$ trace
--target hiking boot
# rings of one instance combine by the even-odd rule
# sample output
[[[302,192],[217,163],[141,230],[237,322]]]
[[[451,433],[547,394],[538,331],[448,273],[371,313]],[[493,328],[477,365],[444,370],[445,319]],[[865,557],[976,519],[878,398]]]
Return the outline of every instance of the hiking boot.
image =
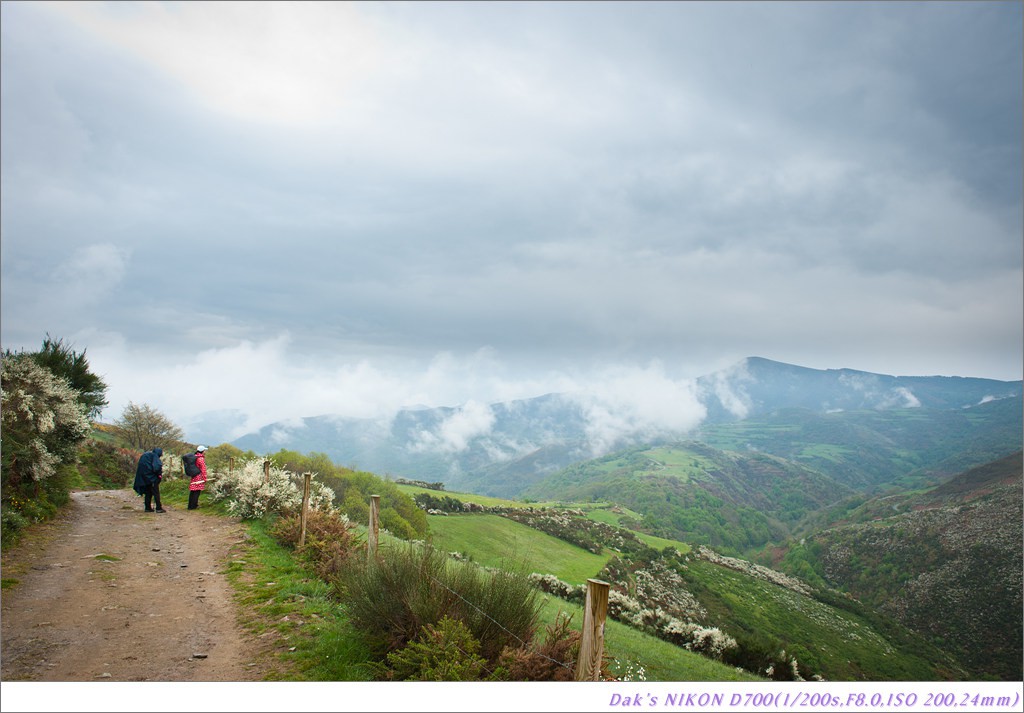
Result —
[[[155,512],[154,509],[150,508],[146,508],[145,510],[144,508],[144,512]]]
[[[164,513],[167,511],[162,508],[158,508],[154,511],[157,513]]]

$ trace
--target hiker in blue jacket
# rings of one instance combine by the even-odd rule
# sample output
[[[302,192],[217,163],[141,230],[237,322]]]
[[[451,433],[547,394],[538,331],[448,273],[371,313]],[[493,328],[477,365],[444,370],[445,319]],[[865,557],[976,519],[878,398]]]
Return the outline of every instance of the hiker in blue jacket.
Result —
[[[165,511],[162,507],[159,489],[159,485],[162,478],[162,463],[160,459],[162,448],[155,448],[142,454],[139,459],[133,488],[140,495],[144,496],[145,512],[154,512],[151,503],[156,505],[155,512],[164,513]]]

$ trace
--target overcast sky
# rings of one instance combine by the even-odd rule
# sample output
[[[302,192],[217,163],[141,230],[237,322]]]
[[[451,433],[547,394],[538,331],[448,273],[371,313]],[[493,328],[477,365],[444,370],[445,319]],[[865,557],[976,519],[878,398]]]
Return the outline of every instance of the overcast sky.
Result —
[[[741,2],[174,3],[4,2],[2,6],[2,347],[37,349],[47,333],[73,343],[109,384],[109,421],[130,401],[150,404],[182,423],[203,411],[239,409],[253,428],[273,420],[328,413],[374,417],[404,405],[482,403],[576,389],[645,394],[657,412],[692,378],[755,355],[815,368],[851,368],[896,375],[953,375],[1015,380],[1022,377],[1022,4],[1018,2]]]

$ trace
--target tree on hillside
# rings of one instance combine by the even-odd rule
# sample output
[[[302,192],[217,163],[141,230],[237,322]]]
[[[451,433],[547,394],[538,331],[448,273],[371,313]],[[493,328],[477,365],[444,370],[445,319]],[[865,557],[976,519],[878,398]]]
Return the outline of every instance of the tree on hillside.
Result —
[[[56,375],[65,378],[78,393],[78,400],[86,409],[88,415],[92,418],[97,418],[108,403],[106,397],[107,385],[99,376],[91,372],[85,349],[80,354],[75,352],[71,345],[65,345],[62,339],[54,340],[47,334],[40,351],[32,355],[38,364],[47,368]]]
[[[79,353],[61,339],[54,340],[48,333],[39,352],[27,353],[23,351],[16,354],[7,349],[4,353],[4,357],[29,356],[40,366],[47,369],[56,376],[65,380],[77,394],[77,400],[85,409],[87,416],[97,418],[108,402],[106,398],[107,385],[101,378],[90,370],[85,350]]]
[[[123,411],[121,416],[114,424],[117,434],[132,447],[142,450],[158,447],[169,449],[178,449],[182,444],[184,432],[159,411],[146,404],[138,405],[130,401]]]

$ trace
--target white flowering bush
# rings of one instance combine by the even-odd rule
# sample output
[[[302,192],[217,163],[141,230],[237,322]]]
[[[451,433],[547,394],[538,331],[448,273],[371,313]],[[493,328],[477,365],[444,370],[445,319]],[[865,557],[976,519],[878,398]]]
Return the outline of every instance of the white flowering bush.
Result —
[[[210,496],[213,501],[226,500],[229,513],[243,519],[259,519],[270,513],[284,514],[299,510],[302,504],[302,492],[296,481],[301,481],[303,477],[271,464],[268,479],[264,471],[262,459],[252,459],[241,463],[239,468],[230,475],[219,474],[211,483]],[[311,480],[309,509],[327,512],[334,512],[334,492],[318,481]]]
[[[577,601],[581,602],[585,601],[586,589],[585,585],[572,585],[561,580],[551,574],[530,573],[529,580],[543,591],[552,594],[568,601]]]
[[[609,590],[608,603],[608,616],[633,628],[644,631],[676,645],[711,658],[721,660],[724,653],[739,646],[737,641],[717,628],[703,626],[673,617],[659,607],[645,607],[643,603],[618,589]],[[532,583],[544,591],[570,601],[585,601],[586,589],[583,585],[575,586],[562,581],[550,574],[532,573],[529,578]]]
[[[704,627],[692,624],[688,624],[683,627],[682,637],[688,639],[685,648],[712,658],[720,660],[726,651],[737,647],[737,641],[717,628],[713,627]]]
[[[58,464],[75,462],[78,446],[89,432],[90,424],[84,408],[79,404],[78,393],[68,383],[37,363],[28,356],[15,355],[3,357],[0,378],[2,386],[2,439],[4,482],[14,484],[23,481],[43,481],[55,474]]]
[[[750,576],[770,582],[779,586],[810,597],[813,592],[811,587],[802,581],[766,567],[742,560],[721,555],[702,545],[698,549],[697,556],[709,562],[744,573]]]

